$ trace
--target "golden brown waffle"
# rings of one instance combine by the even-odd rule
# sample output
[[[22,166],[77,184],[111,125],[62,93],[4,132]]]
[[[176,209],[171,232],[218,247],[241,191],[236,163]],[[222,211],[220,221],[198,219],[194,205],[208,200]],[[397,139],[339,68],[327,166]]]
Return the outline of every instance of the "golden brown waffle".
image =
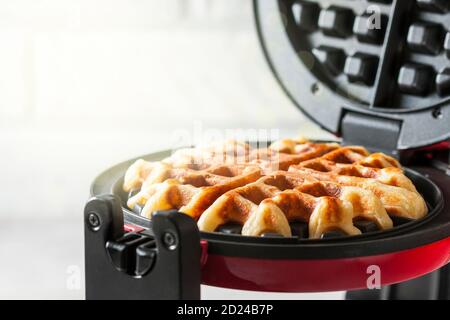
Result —
[[[249,163],[258,164],[266,174],[280,170],[287,170],[292,165],[298,164],[304,161],[322,156],[334,150],[339,150],[339,145],[334,143],[320,144],[306,142],[300,143],[293,142],[293,146],[291,148],[281,147],[283,145],[278,143],[274,146],[270,146],[269,148],[261,149],[257,149],[250,152],[249,159]]]
[[[261,170],[256,165],[233,165],[212,167],[206,170],[195,170],[187,168],[174,168],[167,164],[161,163],[159,167],[155,168],[146,178],[139,193],[129,198],[127,205],[132,209],[137,205],[144,205],[140,215],[150,218],[153,212],[159,210],[178,209],[196,219],[200,216],[202,212],[212,204],[219,196],[228,191],[255,181],[261,176]]]
[[[299,170],[303,168],[307,169],[311,169],[316,171],[329,173],[335,175],[351,176],[363,178],[374,179],[386,184],[403,188],[411,191],[418,192],[411,181],[404,174],[402,169],[395,167],[389,167],[380,169],[378,168],[369,167],[359,164],[347,164],[337,163],[327,160],[318,158],[313,160],[306,161],[292,167],[291,171],[296,169]]]
[[[302,140],[283,140],[274,144],[267,148],[260,148],[251,150],[248,144],[230,141],[210,147],[204,148],[195,148],[183,149],[176,152],[171,156],[163,161],[177,167],[187,167],[197,169],[205,169],[211,166],[217,165],[248,164],[258,164],[266,174],[278,170],[287,170],[290,165],[297,164],[303,161],[319,157],[324,155],[331,151],[339,149],[339,145],[335,143],[323,143],[321,144],[306,142]]]
[[[226,141],[222,143],[218,143],[211,146],[203,147],[179,149],[169,157],[162,161],[176,167],[186,167],[199,170],[209,168],[207,167],[218,165],[230,165],[247,163],[249,159],[250,146],[245,143],[232,140],[233,141]]]
[[[367,167],[378,168],[382,168],[393,167],[402,168],[398,161],[393,158],[382,153],[378,153],[370,154],[365,148],[356,146],[351,146],[349,147],[341,147],[338,149],[328,153],[319,158],[322,160],[326,160],[331,161],[336,163],[347,164],[358,164]]]
[[[289,223],[299,221],[309,223],[309,238],[317,238],[327,231],[340,230],[351,236],[361,232],[354,226],[354,221],[362,219],[374,222],[382,230],[392,228],[392,221],[388,215],[417,219],[428,213],[425,202],[409,179],[404,175],[400,165],[395,159],[380,153],[371,154],[363,147],[341,147],[337,144],[321,144],[298,140],[281,140],[267,148],[251,149],[249,145],[232,141],[206,148],[184,149],[159,162],[136,161],[128,170],[124,179],[124,191],[137,191],[128,201],[128,207],[143,206],[140,214],[150,219],[153,211],[176,209],[197,219],[201,231],[215,231],[220,226],[230,222],[243,224],[242,235],[258,236],[270,232],[291,236]]]
[[[249,151],[249,147],[247,144],[234,141],[225,141],[227,142],[204,148],[189,148],[177,150],[174,154],[167,158],[157,162],[149,162],[142,159],[139,159],[129,167],[125,175],[123,189],[127,192],[141,188],[142,184],[148,179],[150,183],[162,182],[167,178],[165,175],[168,169],[181,168],[192,169],[188,172],[199,171],[215,166],[222,166],[228,164],[233,165],[237,163],[236,159],[244,159],[248,157]],[[241,162],[242,165],[247,162]]]
[[[287,170],[290,165],[297,164],[307,160],[319,157],[326,154],[331,151],[339,149],[339,145],[335,143],[318,144],[314,143],[306,142],[302,140],[284,140],[275,143],[268,148],[264,148],[251,150],[248,144],[232,141],[228,141],[204,148],[193,148],[181,149],[177,151],[169,157],[158,162],[148,162],[140,159],[130,166],[125,175],[123,189],[128,192],[139,189],[147,178],[153,183],[164,181],[164,173],[167,167],[174,168],[185,168],[200,171],[216,166],[239,165],[258,165],[266,174],[278,170]]]
[[[382,229],[388,229],[392,227],[392,222],[379,199],[372,192],[356,187],[341,186],[335,183],[315,181],[309,181],[294,173],[278,172],[261,178],[257,182],[229,191],[216,200],[201,216],[198,223],[200,229],[206,231],[215,231],[220,225],[230,222],[243,224],[242,235],[259,236],[267,232],[274,232],[287,236],[291,236],[289,222],[300,221],[309,223],[309,232],[310,238],[318,238],[326,232],[338,229],[343,231],[350,235],[354,235],[362,233],[353,225],[353,219],[362,218],[375,222]]]
[[[412,182],[404,175],[400,165],[395,159],[380,153],[369,155],[361,158],[351,151],[343,147],[344,151],[340,156],[338,150],[330,153],[320,158],[304,162],[290,167],[289,171],[294,172],[305,178],[314,179],[321,181],[331,181],[342,185],[359,187],[374,192],[380,199],[390,215],[412,219],[419,219],[426,215],[428,211],[426,204],[423,198],[417,191]]]

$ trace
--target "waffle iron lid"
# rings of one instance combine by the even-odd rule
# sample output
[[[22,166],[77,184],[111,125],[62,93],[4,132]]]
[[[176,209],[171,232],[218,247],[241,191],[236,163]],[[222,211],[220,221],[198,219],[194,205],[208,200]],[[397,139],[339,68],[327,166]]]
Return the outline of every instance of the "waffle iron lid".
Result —
[[[272,70],[287,94],[302,111],[325,129],[343,137],[344,142],[359,144],[384,150],[402,150],[425,146],[449,139],[450,131],[450,0],[370,0],[361,1],[339,0],[254,0],[257,27],[264,52]]]

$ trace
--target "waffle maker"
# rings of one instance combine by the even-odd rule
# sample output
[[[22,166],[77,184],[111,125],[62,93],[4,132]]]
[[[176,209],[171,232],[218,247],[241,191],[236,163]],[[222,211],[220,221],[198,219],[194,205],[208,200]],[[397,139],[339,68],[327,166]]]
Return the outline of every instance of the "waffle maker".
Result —
[[[316,292],[346,290],[348,299],[450,299],[450,268],[446,265],[450,260],[450,160],[450,3],[445,0],[379,0],[375,1],[327,0],[301,1],[253,0],[256,24],[263,50],[272,71],[288,96],[305,114],[325,129],[341,137],[343,144],[363,145],[373,151],[380,151],[394,155],[407,167],[406,173],[426,200],[430,212],[424,219],[414,222],[397,219],[392,230],[383,232],[371,231],[369,226],[361,225],[362,235],[349,237],[326,233],[321,240],[307,240],[301,230],[304,226],[292,225],[294,237],[288,238],[267,235],[262,237],[246,237],[236,234],[236,226],[226,225],[214,233],[200,232],[192,219],[175,211],[156,212],[151,221],[125,208],[128,195],[121,190],[125,169],[136,159],[121,163],[102,173],[92,184],[91,197],[84,208],[86,299],[200,299],[200,284],[247,290],[282,292]],[[379,271],[378,277],[383,289],[366,290],[375,269]],[[169,155],[169,150],[142,157],[147,160],[159,160]],[[381,28],[369,28],[372,21]],[[375,11],[379,20],[371,20]]]

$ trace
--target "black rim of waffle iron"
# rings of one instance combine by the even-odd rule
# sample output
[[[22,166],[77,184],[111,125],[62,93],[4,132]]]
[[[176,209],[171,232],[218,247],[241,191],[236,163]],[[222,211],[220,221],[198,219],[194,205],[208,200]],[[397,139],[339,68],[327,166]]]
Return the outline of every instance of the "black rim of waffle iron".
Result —
[[[325,129],[336,134],[343,134],[346,114],[355,114],[366,118],[376,126],[377,121],[398,126],[395,149],[402,150],[429,145],[449,138],[450,96],[450,2],[445,0],[363,0],[359,1],[335,0],[254,0],[256,23],[263,50],[274,74],[287,94],[302,111]],[[373,12],[380,12],[380,19],[367,22]],[[370,29],[369,26],[379,22],[381,29]]]
[[[405,172],[415,185],[426,201],[430,209],[428,214],[420,220],[406,222],[389,230],[369,232],[361,235],[336,237],[332,234],[330,238],[318,239],[303,239],[296,237],[253,237],[234,234],[227,234],[220,232],[201,232],[201,237],[209,242],[209,251],[219,254],[248,257],[293,258],[325,258],[366,255],[388,251],[395,251],[400,248],[413,248],[417,242],[430,243],[436,237],[441,237],[437,232],[425,233],[423,236],[411,239],[405,242],[401,241],[403,235],[410,235],[416,231],[420,232],[421,226],[426,225],[441,212],[444,202],[441,191],[431,180],[411,169],[405,168]],[[151,220],[138,215],[126,207],[126,202],[129,194],[122,190],[123,177],[126,170],[137,158],[119,164],[104,172],[96,178],[91,187],[91,195],[96,196],[102,194],[113,193],[121,199],[125,221],[147,229],[151,229]],[[171,154],[169,150],[139,157],[150,161],[158,161]],[[299,251],[288,252],[282,248],[303,248]],[[368,247],[363,244],[371,244],[374,240],[379,240],[376,246]],[[329,251],[329,247],[343,249]],[[238,245],[239,251],[236,251]]]

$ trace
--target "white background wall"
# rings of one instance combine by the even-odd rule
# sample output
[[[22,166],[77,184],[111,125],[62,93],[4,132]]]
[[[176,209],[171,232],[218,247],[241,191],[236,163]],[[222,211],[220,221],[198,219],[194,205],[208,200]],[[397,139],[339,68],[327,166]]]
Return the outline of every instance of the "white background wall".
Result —
[[[314,137],[322,137],[323,133],[304,119],[278,87],[263,58],[255,33],[250,0],[0,0],[0,157],[1,189],[0,214],[0,260],[8,261],[0,264],[0,298],[83,298],[83,290],[66,290],[67,269],[69,265],[83,266],[82,229],[81,216],[91,180],[102,170],[119,161],[170,146],[174,127],[191,130],[196,122],[211,128],[279,128],[283,136],[301,133]],[[239,293],[206,288],[205,297],[241,297]],[[242,297],[256,298],[274,296],[249,294]],[[323,298],[341,295],[318,295]]]

